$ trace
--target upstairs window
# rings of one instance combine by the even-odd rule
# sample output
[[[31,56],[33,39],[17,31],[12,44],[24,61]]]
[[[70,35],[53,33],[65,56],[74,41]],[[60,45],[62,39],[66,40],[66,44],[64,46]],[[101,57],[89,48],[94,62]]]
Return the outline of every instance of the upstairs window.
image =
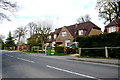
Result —
[[[62,37],[64,37],[68,34],[66,32],[62,32]]]
[[[79,30],[78,33],[78,35],[83,35],[83,30]]]
[[[115,26],[111,26],[110,28],[109,26],[109,33],[114,32],[116,31],[116,27]]]

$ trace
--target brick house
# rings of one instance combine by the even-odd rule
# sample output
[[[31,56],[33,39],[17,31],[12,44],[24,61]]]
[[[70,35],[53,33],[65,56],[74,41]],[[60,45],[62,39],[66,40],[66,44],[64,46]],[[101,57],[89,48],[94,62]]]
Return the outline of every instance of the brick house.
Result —
[[[20,45],[19,50],[22,51],[28,51],[28,49],[30,45],[26,44],[24,45]]]
[[[79,36],[94,35],[101,34],[102,33],[101,28],[100,28],[96,25],[93,23],[89,21],[90,22],[86,22],[72,25],[68,26],[65,26],[61,28],[56,29],[55,32],[51,33],[53,34],[49,36],[51,37],[47,38],[50,39],[47,41],[50,41],[51,38],[51,43],[54,44],[58,44],[65,47],[69,46],[69,43],[74,42],[72,41],[76,38],[75,37]],[[57,34],[57,35],[55,38],[54,35]]]
[[[59,29],[55,29],[55,31],[51,33],[48,37],[46,41],[46,43],[50,44],[49,45],[54,47],[55,43],[56,45],[56,40],[62,28],[57,28]]]
[[[107,33],[116,32],[120,31],[120,18],[116,18],[118,19],[115,19],[106,26],[105,27],[104,33]]]

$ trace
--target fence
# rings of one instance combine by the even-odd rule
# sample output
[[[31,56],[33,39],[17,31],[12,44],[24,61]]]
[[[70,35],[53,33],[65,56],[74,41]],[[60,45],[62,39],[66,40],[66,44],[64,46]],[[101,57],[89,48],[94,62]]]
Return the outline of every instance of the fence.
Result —
[[[103,47],[91,48],[78,48],[80,57],[82,53],[82,50],[95,50],[104,49],[105,54],[104,54],[107,59],[109,57],[109,53],[108,49],[118,49],[119,50],[118,53],[117,53],[119,58],[120,54],[120,49],[119,49],[120,47],[109,47],[105,46],[107,47]]]

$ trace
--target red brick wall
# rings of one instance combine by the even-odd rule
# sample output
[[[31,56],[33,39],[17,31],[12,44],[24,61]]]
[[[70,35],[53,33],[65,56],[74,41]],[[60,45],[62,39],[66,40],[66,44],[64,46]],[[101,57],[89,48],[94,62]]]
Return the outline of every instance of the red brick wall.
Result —
[[[117,32],[120,31],[120,27],[117,26],[116,29]]]
[[[120,27],[118,26],[116,26],[116,32],[120,31]],[[109,27],[106,27],[106,30],[108,34],[109,32]]]

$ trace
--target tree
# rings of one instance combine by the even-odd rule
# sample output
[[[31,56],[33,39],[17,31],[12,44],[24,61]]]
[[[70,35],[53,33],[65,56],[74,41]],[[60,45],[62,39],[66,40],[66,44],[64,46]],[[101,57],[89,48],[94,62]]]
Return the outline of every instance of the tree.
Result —
[[[4,49],[4,43],[3,39],[6,38],[4,36],[0,34],[0,49]]]
[[[118,18],[120,17],[120,1],[119,0],[115,1],[110,0],[112,1],[108,0],[110,1],[106,0],[98,0],[97,3],[96,8],[99,12],[99,17],[105,20],[104,23],[105,24],[107,22],[111,22],[113,19]]]
[[[81,17],[77,18],[77,22],[80,23],[87,22],[91,20],[91,19],[89,15],[89,14],[84,15],[86,16],[79,16]]]
[[[51,30],[51,26],[50,25],[42,24],[44,25],[39,25],[39,30],[40,34],[39,34],[42,46],[42,51],[44,49],[45,41],[49,35]]]
[[[0,38],[0,51],[2,48],[4,47],[2,47],[4,43],[1,37]]]
[[[0,38],[0,43],[4,42],[3,41],[1,37]]]
[[[28,41],[28,45],[29,44],[33,46],[36,45],[42,46],[42,51],[44,48],[44,46],[45,42],[51,31],[52,24],[49,22],[45,20],[44,21],[40,21],[36,23],[37,25],[35,28],[35,34],[33,35],[29,38],[28,39],[27,43]]]
[[[22,36],[24,38],[25,38],[25,34],[26,35],[28,30],[27,29],[26,27],[20,27],[16,29],[15,32],[15,37],[18,38],[18,51],[19,49]]]
[[[10,31],[9,34],[5,42],[5,47],[8,49],[10,49],[11,46],[12,50],[15,46],[14,39],[13,41],[14,37],[13,38]]]
[[[31,52],[31,47],[36,46],[42,46],[41,43],[41,41],[38,35],[40,34],[35,34],[33,35],[29,38],[27,40],[27,44],[31,45],[30,46],[30,50]]]
[[[37,33],[36,30],[37,26],[38,25],[33,22],[29,22],[31,23],[27,23],[29,24],[27,25],[29,29],[29,31],[30,37],[36,33]]]
[[[0,15],[0,21],[4,20],[5,19],[9,21],[11,20],[9,17],[9,16],[18,10],[17,2],[16,4],[15,2],[13,3],[12,1],[4,0],[0,0],[0,10],[1,8]],[[8,16],[8,14],[9,14],[9,15]]]

